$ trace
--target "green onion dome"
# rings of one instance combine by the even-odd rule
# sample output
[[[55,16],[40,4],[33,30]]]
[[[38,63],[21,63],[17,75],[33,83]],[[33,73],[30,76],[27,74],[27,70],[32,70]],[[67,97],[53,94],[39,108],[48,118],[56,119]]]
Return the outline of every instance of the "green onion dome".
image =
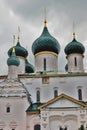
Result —
[[[25,58],[28,56],[28,52],[25,48],[21,46],[19,40],[14,48],[15,48],[16,57],[17,56],[21,56]],[[11,56],[12,52],[12,48],[10,48],[8,52],[8,55]]]
[[[34,73],[34,69],[33,65],[30,64],[26,58],[25,63],[25,72],[28,73]]]
[[[46,26],[46,19],[44,23],[45,23],[45,25],[43,31],[40,37],[35,40],[32,46],[32,51],[34,55],[40,52],[45,51],[50,51],[58,54],[60,51],[60,46],[57,40],[52,36],[50,34]]]
[[[71,40],[73,41],[69,43],[65,48],[65,50],[64,50],[67,55],[74,53],[76,53],[83,54],[85,51],[85,49],[83,45],[75,39],[75,34],[73,34],[74,36],[73,40]]]
[[[19,66],[20,62],[18,58],[17,58],[15,53],[15,49],[13,47],[12,54],[8,59],[7,62],[8,66],[12,65]]]

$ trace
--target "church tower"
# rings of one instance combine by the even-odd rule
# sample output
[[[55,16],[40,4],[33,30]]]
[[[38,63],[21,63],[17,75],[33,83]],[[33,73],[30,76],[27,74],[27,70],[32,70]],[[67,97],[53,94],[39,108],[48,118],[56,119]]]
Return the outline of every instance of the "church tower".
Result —
[[[13,78],[13,79],[18,77],[18,67],[20,63],[19,59],[17,58],[15,53],[15,49],[13,47],[12,52],[11,56],[8,58],[7,62],[8,66],[8,78]]]
[[[84,72],[83,62],[83,58],[84,58],[83,54],[85,50],[84,46],[79,42],[77,41],[75,37],[75,33],[73,33],[73,38],[72,42],[69,43],[65,48],[65,54],[68,56],[66,56],[68,63],[67,69],[68,67],[68,72],[75,73],[79,73]]]
[[[47,26],[47,22],[45,18],[44,23],[44,28],[42,33],[40,37],[35,40],[32,46],[32,50],[35,57],[35,71],[38,72],[43,72],[41,73],[46,72],[58,72],[58,55],[60,51],[60,46],[57,40],[52,36],[51,35],[48,30]]]
[[[20,64],[18,68],[18,74],[24,74],[25,72],[25,61],[28,55],[28,51],[23,47],[21,46],[20,41],[20,35],[18,33],[18,40],[16,46],[14,46],[16,55],[19,60],[20,60]],[[13,47],[9,49],[8,53],[9,57],[11,56]]]

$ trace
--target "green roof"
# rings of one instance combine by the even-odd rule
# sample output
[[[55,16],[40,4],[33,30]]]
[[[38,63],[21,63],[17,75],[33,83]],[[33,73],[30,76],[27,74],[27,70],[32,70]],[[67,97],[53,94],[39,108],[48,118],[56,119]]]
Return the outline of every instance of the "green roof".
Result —
[[[17,42],[17,45],[14,47],[15,49],[16,56],[21,56],[26,58],[28,56],[28,52],[25,48],[20,45],[20,42]],[[9,49],[8,54],[10,57],[12,53],[12,49],[13,47]]]
[[[64,50],[67,55],[71,54],[72,53],[78,53],[83,54],[85,50],[84,46],[74,38],[72,41],[72,42],[69,43],[65,48],[65,50]]]
[[[19,66],[20,62],[18,58],[16,57],[15,52],[12,52],[11,58],[10,56],[7,61],[8,66],[12,65]]]
[[[34,68],[32,64],[29,63],[27,59],[25,61],[25,72],[28,73],[33,73],[34,72]]]
[[[49,51],[54,52],[58,54],[60,51],[60,46],[57,40],[52,36],[50,34],[47,28],[48,27],[44,27],[43,31],[40,37],[35,40],[32,46],[32,51],[34,55],[39,52],[44,51]]]
[[[67,73],[68,69],[68,64],[66,64],[65,66],[65,70]]]
[[[38,107],[42,105],[42,103],[34,103],[30,105],[26,111],[27,112],[39,112]]]

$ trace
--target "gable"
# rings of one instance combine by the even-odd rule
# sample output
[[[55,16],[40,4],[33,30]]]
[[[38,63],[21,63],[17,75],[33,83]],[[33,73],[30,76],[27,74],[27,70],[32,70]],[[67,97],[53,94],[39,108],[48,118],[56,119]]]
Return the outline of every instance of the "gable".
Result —
[[[68,108],[73,107],[75,108],[76,107],[80,107],[82,106],[69,100],[65,98],[62,98],[58,100],[55,102],[53,102],[53,103],[46,106],[48,108],[65,108],[70,107]]]
[[[69,107],[67,108],[74,107],[72,108],[79,107],[87,107],[87,104],[86,104],[71,97],[64,94],[62,94],[57,97],[47,102],[39,107],[37,108],[40,109],[41,109],[45,107],[46,108],[64,108]]]

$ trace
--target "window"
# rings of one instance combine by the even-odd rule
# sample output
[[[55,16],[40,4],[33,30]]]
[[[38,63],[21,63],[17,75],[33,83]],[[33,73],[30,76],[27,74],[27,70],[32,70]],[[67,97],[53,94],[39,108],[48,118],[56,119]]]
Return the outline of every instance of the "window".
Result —
[[[7,107],[6,110],[7,113],[11,112],[10,111],[10,107]]]
[[[80,89],[78,89],[78,99],[81,100],[82,100],[82,90]]]
[[[60,127],[60,130],[67,130],[67,127],[64,128]]]
[[[77,66],[77,60],[75,56],[74,60],[75,62],[75,66]]]
[[[34,128],[34,130],[40,130],[40,125],[35,125]]]
[[[58,96],[58,90],[54,90],[54,98]]]
[[[46,71],[46,58],[44,58],[44,71]]]
[[[37,102],[40,102],[40,90],[37,90],[36,93],[36,98]]]
[[[16,129],[11,129],[14,130]]]
[[[58,87],[54,87],[54,98],[58,96]]]
[[[4,130],[2,129],[0,129],[0,130]]]

